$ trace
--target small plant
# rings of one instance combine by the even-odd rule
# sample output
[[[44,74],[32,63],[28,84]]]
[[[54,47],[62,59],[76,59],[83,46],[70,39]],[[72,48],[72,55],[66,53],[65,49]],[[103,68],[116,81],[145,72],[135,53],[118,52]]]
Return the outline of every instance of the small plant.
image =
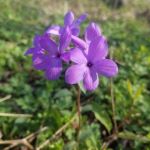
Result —
[[[108,55],[108,46],[107,41],[105,37],[102,33],[101,30],[97,24],[93,22],[90,23],[85,30],[84,35],[84,39],[79,38],[80,29],[80,25],[86,18],[86,14],[81,15],[79,18],[75,19],[73,12],[68,12],[64,18],[64,26],[54,25],[50,27],[41,35],[35,35],[33,42],[33,47],[26,51],[25,55],[31,54],[32,56],[33,67],[38,70],[42,70],[44,72],[46,79],[51,80],[55,80],[59,79],[59,78],[62,73],[65,69],[65,79],[66,83],[73,85],[74,84],[82,85],[84,90],[91,91],[95,90],[99,84],[99,76],[113,77],[117,75],[118,71],[117,64],[113,60],[106,58]],[[77,105],[79,122],[78,129],[78,134],[80,129],[80,87],[82,86],[78,86],[78,90]],[[67,69],[64,67],[67,66]]]

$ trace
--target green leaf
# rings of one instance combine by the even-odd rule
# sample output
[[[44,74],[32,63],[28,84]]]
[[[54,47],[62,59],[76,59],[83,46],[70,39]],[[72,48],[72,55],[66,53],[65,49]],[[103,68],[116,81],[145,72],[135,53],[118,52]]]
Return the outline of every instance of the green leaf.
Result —
[[[70,142],[66,144],[65,143],[64,150],[76,150],[77,149],[77,145],[76,141],[72,141]]]
[[[92,111],[92,105],[90,104],[88,104],[84,106],[83,105],[81,110],[84,114],[84,112]]]
[[[94,123],[90,125],[85,125],[84,128],[83,128],[80,130],[79,139],[81,145],[84,143],[85,144],[87,148],[85,149],[92,150],[98,150],[97,147],[100,147],[100,142],[99,138],[100,138],[99,128],[99,124],[94,124]]]
[[[56,104],[60,109],[60,107],[64,109],[70,108],[72,105],[72,94],[69,90],[65,89],[61,89],[63,90],[59,90],[54,96],[55,101],[56,99]]]
[[[150,138],[147,137],[142,135],[138,135],[132,132],[128,131],[126,131],[118,133],[118,137],[125,139],[132,140],[137,140],[141,142],[148,143],[146,142],[150,142]]]
[[[137,100],[142,93],[144,89],[144,85],[143,85],[139,86],[139,87],[135,93],[133,98],[135,102]]]
[[[95,103],[93,103],[92,106],[92,110],[97,120],[99,121],[104,125],[108,132],[110,132],[112,128],[112,124],[111,120],[108,115],[106,111],[101,107],[100,106],[99,104]]]
[[[132,97],[132,85],[130,81],[131,80],[127,80],[127,89],[131,97]]]

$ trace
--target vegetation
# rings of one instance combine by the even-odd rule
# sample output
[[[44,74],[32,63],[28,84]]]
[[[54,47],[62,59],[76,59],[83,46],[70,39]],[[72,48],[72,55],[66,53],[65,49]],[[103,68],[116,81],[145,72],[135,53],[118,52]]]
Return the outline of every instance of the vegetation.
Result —
[[[0,95],[0,149],[7,147],[7,149],[20,149],[36,149],[40,148],[44,150],[100,150],[104,149],[111,150],[122,150],[126,149],[145,150],[150,150],[150,75],[150,29],[149,17],[150,11],[148,1],[143,1],[143,3],[139,0],[117,6],[106,0],[82,1],[59,1],[57,2],[45,0],[40,1],[38,0],[26,1],[13,0],[0,1]],[[105,78],[101,78],[99,89],[92,93],[86,93],[82,92],[81,98],[82,108],[82,122],[79,136],[77,141],[77,136],[78,124],[76,118],[76,103],[77,93],[76,86],[70,86],[65,84],[63,80],[53,81],[46,81],[42,73],[34,70],[31,65],[31,58],[24,56],[24,52],[31,46],[33,37],[36,33],[41,33],[50,25],[55,23],[59,24],[63,24],[63,13],[69,9],[73,10],[77,15],[81,12],[87,12],[89,15],[88,20],[99,22],[103,32],[108,39],[110,47],[110,53],[119,65],[119,74],[113,81]],[[88,26],[86,22],[82,27]],[[115,105],[112,103],[114,99]],[[113,105],[114,111],[112,110]]]

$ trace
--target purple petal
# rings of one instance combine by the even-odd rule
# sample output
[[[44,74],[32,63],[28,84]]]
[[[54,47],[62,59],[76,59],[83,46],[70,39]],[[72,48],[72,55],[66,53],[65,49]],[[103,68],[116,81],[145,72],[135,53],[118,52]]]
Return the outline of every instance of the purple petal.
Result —
[[[45,35],[41,38],[40,43],[40,44],[42,48],[43,49],[50,55],[55,55],[57,53],[58,49],[57,45],[53,40],[52,41],[48,35]]]
[[[42,70],[46,68],[47,61],[48,59],[47,60],[46,56],[39,54],[35,54],[35,56],[34,54],[32,58],[33,66],[34,68],[38,70]]]
[[[85,65],[72,65],[72,66],[68,68],[65,74],[65,81],[70,84],[74,84],[78,83],[82,80],[83,80],[84,73],[86,68]]]
[[[62,54],[61,55],[61,59],[66,62],[68,63],[70,60],[70,51],[69,51],[67,52],[66,52]]]
[[[101,36],[101,31],[98,25],[92,22],[93,23],[90,23],[86,29],[85,34],[85,40],[88,42],[90,42],[95,38],[99,36]]]
[[[64,21],[65,26],[68,26],[72,24],[74,19],[74,15],[73,12],[69,11],[65,16]]]
[[[45,33],[48,34],[60,35],[61,31],[62,31],[62,27],[61,27],[57,25],[53,25],[47,29]]]
[[[33,42],[34,47],[39,47],[40,49],[40,42],[38,41],[40,41],[42,36],[40,35],[35,35]]]
[[[96,62],[94,66],[95,66],[96,70],[98,73],[98,74],[103,75],[107,77],[112,77],[116,75],[117,75],[118,71],[118,67],[116,63],[112,60],[108,59],[104,59],[102,60],[101,60],[97,62]]]
[[[49,61],[49,65],[47,65],[47,67],[45,71],[45,75],[48,80],[55,80],[59,78],[61,74],[62,70],[62,61],[60,59],[56,58],[50,58]]]
[[[24,54],[24,55],[28,55],[33,54],[36,52],[36,48],[29,48]]]
[[[93,62],[95,62],[102,59],[106,57],[108,53],[108,47],[107,42],[105,38],[106,37],[101,36],[96,38],[90,43],[88,53],[88,59]]]
[[[86,50],[87,45],[83,40],[73,35],[71,36],[72,38],[72,40],[74,44],[84,50],[85,48]]]
[[[87,14],[82,14],[79,18],[75,20],[73,24],[74,26],[78,26],[83,22],[86,20],[87,16]]]
[[[87,69],[87,70],[84,76],[83,84],[85,89],[91,91],[95,90],[98,86],[99,82],[99,79],[97,73],[92,69]]]
[[[59,49],[60,51],[64,51],[69,45],[71,41],[71,32],[69,27],[65,27],[60,37],[60,42]]]
[[[87,62],[87,60],[83,51],[78,48],[73,48],[70,52],[70,60],[75,63],[80,64],[86,64]]]
[[[78,36],[80,32],[80,28],[78,27],[73,27],[75,28],[71,28],[71,31],[72,35],[77,36]]]

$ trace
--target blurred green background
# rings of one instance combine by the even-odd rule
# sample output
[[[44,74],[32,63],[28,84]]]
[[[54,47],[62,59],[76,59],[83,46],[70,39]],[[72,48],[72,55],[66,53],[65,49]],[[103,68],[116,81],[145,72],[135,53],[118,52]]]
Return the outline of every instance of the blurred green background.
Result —
[[[112,111],[110,89],[110,80],[102,77],[100,80],[100,86],[94,93],[82,93],[81,100],[84,105],[82,107],[82,126],[79,138],[79,143],[77,144],[75,122],[69,125],[67,129],[53,141],[42,148],[44,150],[99,150],[103,149],[112,150],[150,150],[150,0],[56,0],[0,0],[0,140],[9,140],[20,139],[25,137],[44,127],[49,128],[44,132],[42,132],[34,137],[30,142],[35,149],[54,134],[59,128],[70,120],[76,111],[76,87],[65,84],[63,77],[57,81],[46,81],[42,73],[33,69],[32,66],[31,57],[25,57],[24,53],[32,44],[32,40],[35,34],[41,34],[49,26],[53,24],[63,24],[63,16],[68,10],[72,10],[77,16],[84,12],[88,13],[88,19],[82,26],[81,37],[83,34],[83,30],[91,20],[98,23],[102,29],[103,33],[108,39],[111,53],[119,66],[119,74],[113,81],[113,87],[111,87],[114,92],[116,119],[118,127],[119,133],[115,140],[109,140],[114,130],[114,125],[112,119]],[[30,149],[23,145],[18,145],[11,149],[22,150]],[[32,117],[19,116],[14,114],[31,114]],[[0,149],[10,146],[0,144]]]

